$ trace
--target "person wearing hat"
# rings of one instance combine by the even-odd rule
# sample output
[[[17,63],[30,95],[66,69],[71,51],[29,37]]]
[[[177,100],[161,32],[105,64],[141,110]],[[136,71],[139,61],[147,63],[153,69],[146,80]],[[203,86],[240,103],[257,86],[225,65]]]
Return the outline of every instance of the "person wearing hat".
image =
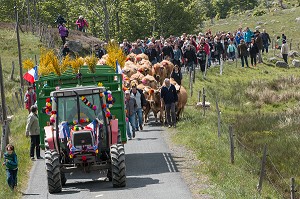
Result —
[[[285,39],[282,40],[281,53],[283,58],[286,63],[288,64],[288,58],[287,60],[288,56],[288,51],[289,47],[288,49],[288,44],[287,44]]]
[[[130,90],[131,96],[131,97],[135,99],[137,105],[136,112],[136,118],[135,123],[136,131],[139,131],[139,127],[141,131],[142,129],[143,131],[143,110],[145,110],[146,106],[146,100],[142,90],[137,88],[137,86],[134,82],[131,86],[131,92]]]
[[[86,32],[86,28],[88,28],[88,24],[86,20],[84,19],[82,15],[80,15],[78,19],[77,19],[75,24],[77,25],[77,30],[84,32]]]
[[[136,119],[136,112],[137,106],[136,101],[132,96],[131,98],[130,92],[131,91],[127,90],[125,92],[125,103],[126,121],[126,127],[127,135],[129,139],[130,140],[135,137],[136,125],[135,127]],[[131,128],[130,130],[130,126],[131,124]]]
[[[24,99],[25,107],[28,111],[30,114],[31,110],[30,112],[30,107],[35,104],[36,100],[36,93],[34,92],[34,88],[31,86],[29,86],[24,96]]]
[[[246,44],[244,40],[245,39],[241,39],[240,44],[238,46],[238,54],[241,60],[242,66],[243,68],[244,66],[244,62],[245,62],[247,67],[249,67],[248,62],[248,49]]]

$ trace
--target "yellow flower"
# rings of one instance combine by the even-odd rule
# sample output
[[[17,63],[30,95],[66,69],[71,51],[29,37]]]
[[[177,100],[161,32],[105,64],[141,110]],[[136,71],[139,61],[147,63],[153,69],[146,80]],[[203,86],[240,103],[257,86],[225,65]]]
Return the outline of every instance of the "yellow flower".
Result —
[[[72,61],[71,60],[71,65],[73,69],[74,73],[77,73],[81,67],[81,65],[82,67],[84,63],[84,59],[81,57],[76,57],[76,59]]]
[[[123,51],[116,42],[110,42],[108,45],[107,49],[108,55],[106,64],[112,67],[116,70],[116,61],[117,59],[120,65],[122,69],[123,68],[125,64],[126,57]]]
[[[24,60],[22,64],[23,64],[23,68],[29,70],[33,68],[34,66],[34,64],[32,60],[31,59],[27,59],[25,60]]]
[[[88,66],[90,71],[93,73],[95,73],[96,67],[97,61],[98,63],[98,58],[93,55],[91,56],[89,56],[85,58],[85,60]]]

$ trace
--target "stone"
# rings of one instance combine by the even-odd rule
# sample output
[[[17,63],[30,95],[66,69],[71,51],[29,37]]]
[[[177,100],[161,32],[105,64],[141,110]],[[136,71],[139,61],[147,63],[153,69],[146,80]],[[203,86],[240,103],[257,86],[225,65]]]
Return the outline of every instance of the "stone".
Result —
[[[274,64],[278,61],[280,60],[276,57],[272,57],[268,59],[268,61]]]
[[[255,30],[257,30],[261,29],[261,26],[257,26],[256,25]]]
[[[280,67],[285,68],[289,67],[289,66],[286,62],[282,61],[277,61],[275,65],[276,67]]]
[[[295,59],[292,61],[292,65],[296,67],[300,67],[300,61]]]
[[[298,23],[300,23],[300,17],[298,17],[294,20]]]
[[[297,51],[291,50],[290,52],[289,50],[288,57],[293,57],[291,58],[298,57],[299,57],[299,53]]]
[[[264,23],[260,21],[259,22],[258,20],[257,25],[262,25]]]

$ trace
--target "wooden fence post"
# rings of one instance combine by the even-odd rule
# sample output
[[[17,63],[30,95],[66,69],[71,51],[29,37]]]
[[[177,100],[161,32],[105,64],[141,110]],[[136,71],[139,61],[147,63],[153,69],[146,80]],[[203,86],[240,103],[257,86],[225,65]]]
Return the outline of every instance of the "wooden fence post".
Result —
[[[23,104],[24,100],[23,96],[23,92],[22,88],[19,89],[20,95],[20,100],[21,108],[24,108],[24,102]]]
[[[290,45],[290,50],[292,50],[292,40],[291,38]]]
[[[220,112],[218,104],[218,99],[216,99],[216,109],[218,117],[218,137],[222,136],[221,135],[221,119]]]
[[[263,155],[261,164],[261,168],[259,182],[257,186],[258,193],[261,194],[262,186],[263,179],[265,174],[265,170],[266,158],[267,148],[267,144],[265,144],[263,152]]]
[[[203,107],[203,116],[205,116],[205,110],[206,108],[205,103],[206,97],[205,93],[205,89],[203,86],[203,95],[202,93],[203,97],[202,105]]]
[[[200,102],[201,95],[201,91],[199,89],[198,94],[198,101],[196,102]]]
[[[233,128],[230,124],[229,128],[229,132],[230,144],[230,156],[231,164],[234,164],[234,141],[233,136],[234,136],[233,132]]]
[[[293,176],[291,179],[291,190],[290,188],[291,194],[291,199],[295,199],[295,191],[296,193],[295,188],[295,180]]]
[[[20,98],[19,100],[18,92],[15,92],[15,97],[20,108],[22,108],[22,103],[21,105],[22,101],[20,104]]]
[[[10,79],[13,80],[14,78],[13,79],[14,73],[15,65],[13,60],[12,62],[12,69]]]
[[[15,8],[16,25],[17,42],[18,46],[18,52],[19,62],[20,78],[20,85],[23,90],[24,88],[23,76],[22,65],[21,50],[20,38],[19,33],[19,21],[17,8],[15,5],[14,10]]]
[[[37,60],[37,56],[35,54],[35,66],[37,66],[38,65]]]

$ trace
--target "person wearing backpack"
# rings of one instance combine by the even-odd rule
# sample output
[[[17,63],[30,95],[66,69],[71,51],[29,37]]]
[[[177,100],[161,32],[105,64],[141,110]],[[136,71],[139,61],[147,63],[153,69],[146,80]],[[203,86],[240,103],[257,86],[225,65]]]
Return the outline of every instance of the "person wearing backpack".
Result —
[[[63,45],[66,43],[66,39],[68,36],[69,32],[67,28],[66,27],[65,23],[64,23],[60,25],[59,24],[58,30],[59,28],[59,33],[61,37]]]

